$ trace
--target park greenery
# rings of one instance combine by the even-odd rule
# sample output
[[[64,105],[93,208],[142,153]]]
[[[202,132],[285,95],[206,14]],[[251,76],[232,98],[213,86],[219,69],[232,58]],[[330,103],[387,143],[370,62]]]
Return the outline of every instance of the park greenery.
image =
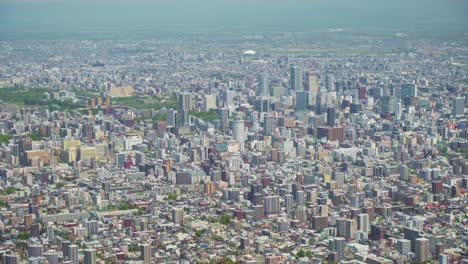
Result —
[[[65,101],[46,99],[44,94],[50,90],[42,88],[2,88],[0,91],[0,99],[2,103],[13,104],[18,105],[22,105],[47,109],[51,111],[57,110],[58,111],[72,111],[81,107],[70,100],[63,100]]]
[[[0,134],[0,143],[7,143],[11,138],[12,140],[12,135],[6,134]]]
[[[208,111],[202,111],[198,112],[194,111],[190,111],[189,114],[190,115],[197,117],[205,121],[210,123],[214,120],[219,118],[217,113],[216,110],[212,110]]]
[[[149,96],[131,96],[129,97],[123,97],[111,98],[112,105],[123,106],[130,107],[138,110],[145,109],[151,109],[158,110],[165,107],[168,108],[177,108],[177,100],[175,97],[165,98],[167,99],[153,97]]]
[[[20,191],[20,189],[13,187],[9,186],[11,187],[7,187],[6,189],[0,189],[0,195],[5,195],[5,194],[9,195],[14,193],[18,191]]]
[[[169,194],[168,196],[163,199],[164,200],[166,201],[171,200],[177,200],[177,194]]]
[[[137,207],[136,205],[128,203],[129,202],[121,202],[123,203],[115,204],[109,204],[103,208],[102,209],[101,211],[106,211],[123,210],[127,210],[136,209]]]

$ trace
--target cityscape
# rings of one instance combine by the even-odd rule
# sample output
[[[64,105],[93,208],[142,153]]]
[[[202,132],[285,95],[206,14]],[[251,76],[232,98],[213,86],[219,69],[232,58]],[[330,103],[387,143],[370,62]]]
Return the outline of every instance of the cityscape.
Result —
[[[468,263],[468,124],[466,111],[468,87],[468,52],[466,27],[458,36],[426,35],[410,28],[374,34],[345,27],[330,27],[309,32],[285,31],[236,32],[225,29],[200,33],[175,31],[161,37],[136,37],[112,38],[104,33],[102,38],[82,36],[35,38],[26,31],[0,27],[0,259],[4,264],[189,263],[346,263],[351,264]]]

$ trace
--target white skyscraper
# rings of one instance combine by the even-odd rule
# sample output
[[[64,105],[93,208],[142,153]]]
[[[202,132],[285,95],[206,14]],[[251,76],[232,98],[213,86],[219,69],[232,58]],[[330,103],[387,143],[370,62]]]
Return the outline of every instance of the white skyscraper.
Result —
[[[233,127],[233,137],[235,141],[239,142],[240,146],[241,151],[242,150],[244,149],[245,139],[245,127],[244,120],[240,118],[242,117],[238,117],[234,120]]]
[[[269,94],[269,85],[268,78],[265,76],[260,76],[258,79],[258,83],[257,90],[256,92],[257,96],[268,96]]]
[[[356,215],[358,216],[357,221],[358,219],[358,230],[362,232],[368,233],[370,231],[369,228],[369,215],[364,213]]]

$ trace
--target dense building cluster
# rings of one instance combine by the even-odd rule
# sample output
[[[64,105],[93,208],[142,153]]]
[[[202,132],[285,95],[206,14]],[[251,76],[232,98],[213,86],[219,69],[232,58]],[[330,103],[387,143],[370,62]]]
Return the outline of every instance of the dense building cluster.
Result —
[[[0,122],[0,253],[4,263],[85,263],[338,263],[467,263],[468,127],[465,111],[467,87],[467,48],[461,44],[432,41],[389,40],[383,44],[369,39],[342,53],[310,52],[299,54],[278,51],[300,49],[296,46],[268,47],[250,43],[247,52],[235,45],[221,47],[205,41],[189,48],[160,41],[113,41],[0,42]]]

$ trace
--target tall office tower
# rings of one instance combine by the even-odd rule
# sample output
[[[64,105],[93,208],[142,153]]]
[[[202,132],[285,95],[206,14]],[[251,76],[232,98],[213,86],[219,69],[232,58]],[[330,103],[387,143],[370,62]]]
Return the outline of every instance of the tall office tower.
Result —
[[[323,100],[321,91],[319,90],[317,94],[316,93],[315,102],[315,113],[319,115],[320,114],[322,114],[322,105],[324,100]]]
[[[79,259],[78,250],[79,250],[78,245],[71,245],[69,246],[68,247],[68,256],[70,260],[73,264],[77,264],[79,263]]]
[[[224,107],[230,109],[230,110],[234,109],[235,105],[234,104],[235,93],[234,91],[226,90],[222,92],[222,99]]]
[[[287,211],[292,208],[293,200],[293,195],[289,194],[286,194],[284,197],[284,206]]]
[[[217,107],[217,101],[216,94],[206,94],[208,95],[204,95],[203,100],[204,111],[208,111],[212,109],[216,109]]]
[[[140,260],[142,260],[144,264],[150,264],[151,262],[151,245],[149,244],[142,244],[140,248],[141,253],[140,256]]]
[[[362,213],[357,215],[358,225],[358,230],[362,232],[367,233],[370,231],[369,222],[369,215],[365,213]]]
[[[49,250],[43,254],[43,256],[47,261],[48,264],[58,264],[59,262],[59,253],[57,251],[53,250]]]
[[[265,214],[277,214],[281,211],[280,210],[279,196],[267,196],[269,197],[264,197],[264,206]]]
[[[146,163],[146,154],[142,152],[138,151],[136,151],[135,154],[135,165],[138,166]]]
[[[119,152],[121,153],[117,153],[115,159],[116,167],[120,168],[123,167],[124,167],[125,163],[126,162],[128,153],[126,152]]]
[[[458,97],[453,100],[453,115],[458,117],[459,116],[464,116],[465,100],[465,99],[461,97]]]
[[[86,249],[84,252],[84,264],[96,264],[96,250],[94,249]]]
[[[417,86],[413,84],[404,84],[401,89],[401,95],[402,99],[412,97],[417,97]]]
[[[380,102],[381,114],[394,113],[395,107],[396,98],[393,96],[384,96],[380,98]]]
[[[432,184],[432,192],[433,194],[442,193],[443,191],[443,183],[440,181],[433,181]]]
[[[353,219],[346,219],[345,223],[346,227],[346,233],[345,237],[349,239],[349,238],[353,239],[355,238],[355,234],[357,230],[357,221]]]
[[[345,237],[346,235],[346,219],[344,218],[339,218],[337,219],[336,220],[336,228],[337,236],[341,237]]]
[[[308,102],[309,100],[309,105],[315,105],[316,103],[316,98],[319,91],[316,73],[313,71],[308,71],[306,74],[306,81],[307,89],[305,89],[309,92],[308,97],[309,95]]]
[[[398,239],[397,242],[397,249],[399,254],[403,256],[405,256],[409,253],[411,252],[411,241],[407,239]]]
[[[258,79],[258,84],[256,92],[257,97],[258,96],[268,96],[269,94],[269,82],[267,77],[265,76],[260,76]]]
[[[265,116],[264,118],[263,131],[265,135],[272,135],[277,127],[278,125],[278,120],[273,116]]]
[[[55,239],[55,236],[53,223],[49,223],[47,227],[47,238],[50,240],[48,241]]]
[[[415,241],[415,256],[417,261],[419,262],[423,262],[429,260],[429,240],[426,238],[417,238]]]
[[[400,178],[400,180],[404,180],[407,181],[409,176],[409,171],[407,166],[405,165],[401,165],[398,167]]]
[[[185,111],[189,111],[193,109],[193,103],[192,94],[190,93],[180,93],[178,97],[178,110],[180,111],[184,110]]]
[[[245,140],[245,126],[244,121],[241,116],[239,116],[235,118],[233,125],[233,137],[235,141],[239,142],[240,146],[240,150],[244,150]]]
[[[303,91],[302,80],[302,69],[299,67],[295,65],[291,65],[290,72],[290,90],[297,91]]]
[[[71,244],[71,242],[69,241],[62,241],[62,251],[63,257],[68,257],[69,255],[69,247]]]
[[[335,81],[333,75],[326,75],[325,80],[325,84],[327,91],[334,91],[335,89]]]
[[[335,107],[331,105],[327,107],[327,126],[333,127],[335,124],[335,118],[336,120],[335,111]]]
[[[270,110],[270,100],[266,99],[257,99],[259,100],[255,100],[254,105],[254,109],[259,112],[267,112],[267,114]]]
[[[43,246],[41,245],[28,245],[28,249],[27,250],[28,254],[28,258],[31,257],[39,257],[43,255]]]
[[[300,92],[296,92],[296,110],[306,110],[310,104],[309,101],[309,92],[307,91],[298,91]]]
[[[98,235],[98,222],[95,220],[85,221],[85,227],[87,231],[88,236]]]
[[[438,263],[441,264],[448,264],[449,259],[447,254],[439,254],[438,257]]]
[[[184,212],[183,208],[173,208],[172,211],[172,221],[175,223],[183,223],[184,219]]]
[[[227,129],[229,126],[228,117],[228,113],[229,113],[227,108],[221,108],[217,110],[220,117],[220,129],[223,130]]]
[[[337,261],[339,262],[343,260],[344,258],[345,241],[347,241],[343,238],[339,237],[336,237],[329,241],[329,249],[337,253],[338,257]]]
[[[298,207],[303,207],[305,204],[305,192],[303,191],[297,191],[296,194],[296,203]]]
[[[177,125],[177,110],[171,109],[170,108],[167,112],[166,123],[167,123],[167,127],[176,127]]]
[[[3,263],[6,264],[19,264],[21,260],[20,255],[13,253],[9,254],[4,254],[3,257]]]

